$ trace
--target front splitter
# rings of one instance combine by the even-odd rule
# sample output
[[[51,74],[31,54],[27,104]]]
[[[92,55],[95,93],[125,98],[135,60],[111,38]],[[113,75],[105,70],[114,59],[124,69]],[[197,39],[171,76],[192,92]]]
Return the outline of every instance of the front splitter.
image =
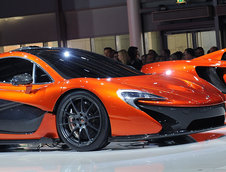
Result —
[[[117,136],[111,137],[109,138],[109,142],[120,142],[137,141],[145,141],[154,139],[167,138],[176,137],[180,136],[193,134],[198,133],[204,132],[217,129],[222,128],[226,126],[226,124],[225,124],[222,126],[211,128],[199,130],[189,131],[183,130],[172,133],[163,134],[165,133],[153,134],[138,135],[122,136]]]

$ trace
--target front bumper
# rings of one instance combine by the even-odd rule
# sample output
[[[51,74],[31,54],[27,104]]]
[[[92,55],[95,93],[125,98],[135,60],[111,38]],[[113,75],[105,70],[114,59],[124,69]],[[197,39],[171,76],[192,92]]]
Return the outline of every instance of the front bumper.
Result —
[[[196,107],[176,107],[156,106],[138,103],[137,102],[137,106],[143,111],[160,123],[162,125],[162,129],[159,133],[155,134],[138,135],[128,136],[121,136],[111,137],[109,141],[130,141],[147,140],[161,138],[174,137],[184,135],[188,135],[192,134],[211,130],[219,128],[224,126],[225,116],[225,107],[224,103],[217,105],[212,106]]]
[[[168,134],[183,131],[191,131],[200,130],[222,126],[224,125],[225,115],[225,105],[224,103],[212,106],[196,107],[177,107],[157,106],[153,106],[142,104],[138,104],[139,108],[150,116],[156,120],[161,124],[163,128],[161,132],[165,134]]]

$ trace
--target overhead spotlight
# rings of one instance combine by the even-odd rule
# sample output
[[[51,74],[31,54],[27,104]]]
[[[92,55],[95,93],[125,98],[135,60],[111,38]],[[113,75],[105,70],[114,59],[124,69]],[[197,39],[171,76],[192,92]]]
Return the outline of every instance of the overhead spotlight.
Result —
[[[185,4],[186,2],[186,0],[177,0],[177,3],[180,4]]]

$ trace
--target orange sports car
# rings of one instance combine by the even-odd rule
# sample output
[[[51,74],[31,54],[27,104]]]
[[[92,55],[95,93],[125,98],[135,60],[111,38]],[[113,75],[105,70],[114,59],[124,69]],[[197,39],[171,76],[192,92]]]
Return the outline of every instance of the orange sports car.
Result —
[[[190,134],[223,126],[225,118],[225,113],[224,96],[220,91],[204,80],[200,80],[195,77],[183,79],[167,76],[157,75],[147,75],[131,68],[100,55],[82,50],[75,49],[27,47],[15,50],[8,53],[0,54],[0,144],[39,142],[45,143],[51,140],[55,143],[63,142],[71,148],[80,151],[84,151],[101,149],[111,141],[124,141],[147,140],[155,138],[170,137]]]

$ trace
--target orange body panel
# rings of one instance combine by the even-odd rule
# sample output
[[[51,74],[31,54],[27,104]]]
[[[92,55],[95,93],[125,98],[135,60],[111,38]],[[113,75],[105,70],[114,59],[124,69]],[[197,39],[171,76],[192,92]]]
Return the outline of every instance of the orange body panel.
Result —
[[[171,70],[167,75],[146,75],[130,77],[101,79],[95,78],[79,78],[67,80],[60,76],[59,74],[43,61],[35,56],[27,53],[19,52],[12,52],[8,53],[0,54],[0,58],[9,57],[16,57],[28,59],[39,65],[53,78],[54,82],[49,84],[37,85],[33,84],[29,93],[26,92],[27,86],[14,86],[9,83],[0,83],[0,99],[17,102],[33,106],[48,112],[45,116],[40,127],[35,133],[27,134],[0,134],[0,139],[39,139],[42,137],[58,138],[56,127],[56,123],[55,114],[52,115],[55,106],[58,99],[69,91],[74,90],[86,90],[96,95],[103,104],[109,116],[112,136],[138,135],[147,134],[154,134],[160,132],[162,128],[161,124],[144,112],[129,105],[117,96],[117,91],[121,89],[128,89],[139,90],[164,97],[166,98],[166,101],[153,102],[145,101],[141,102],[145,104],[167,106],[182,107],[196,107],[214,105],[222,103],[225,100],[220,91],[213,87],[205,81],[197,78],[193,75],[188,74],[187,76],[181,74],[174,75],[179,67],[181,68],[180,64]],[[194,71],[194,66],[189,65],[188,70]],[[147,67],[142,70],[146,73],[151,68]],[[184,68],[188,69],[186,63],[191,63],[189,62],[185,62]],[[166,69],[156,70],[156,71],[161,72]]]

